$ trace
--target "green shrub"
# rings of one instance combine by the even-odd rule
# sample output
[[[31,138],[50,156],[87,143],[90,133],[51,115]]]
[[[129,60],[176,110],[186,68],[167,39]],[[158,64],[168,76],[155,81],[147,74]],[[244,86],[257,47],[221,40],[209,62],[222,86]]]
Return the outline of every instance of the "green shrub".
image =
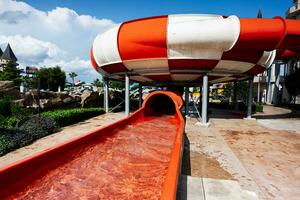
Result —
[[[256,111],[254,112],[263,112],[263,105],[256,103],[254,103],[254,109],[252,109]]]
[[[48,117],[53,119],[59,127],[67,126],[68,125],[93,117],[104,113],[104,110],[100,108],[76,108],[74,109],[50,111],[49,111],[42,113],[42,116]]]
[[[26,121],[18,128],[2,128],[5,127],[15,127],[18,122],[20,117],[13,116],[6,118],[0,115],[0,156],[1,156],[13,150],[30,144],[35,140],[50,134],[54,131],[56,122],[60,126],[64,126],[84,120],[104,113],[104,110],[100,108],[82,108],[80,109],[74,109],[64,110],[50,111],[43,113],[41,117],[35,116]]]
[[[12,128],[16,127],[16,126],[20,120],[15,116],[12,116],[5,119],[5,127],[8,128]]]
[[[3,117],[7,117],[11,115],[11,105],[12,107],[11,99],[9,97],[5,97],[2,99],[0,99],[0,115],[5,116]]]
[[[30,124],[34,124],[39,127],[47,133],[45,134],[49,134],[53,133],[56,126],[55,121],[51,118],[43,116],[38,117],[40,116],[34,115],[36,116],[33,116],[27,121],[21,126],[23,126],[29,123]]]
[[[25,122],[20,128],[20,130],[24,131],[28,134],[35,140],[47,135],[47,132],[44,130],[43,130],[41,126],[33,122],[29,121],[27,122]]]
[[[19,129],[2,129],[4,128],[0,129],[0,156],[2,156],[9,152],[13,150],[27,145],[33,142],[34,139],[33,138],[31,135],[24,131]]]
[[[5,128],[6,126],[6,118],[4,116],[0,115],[0,128]],[[0,134],[1,134],[1,133],[0,132]]]

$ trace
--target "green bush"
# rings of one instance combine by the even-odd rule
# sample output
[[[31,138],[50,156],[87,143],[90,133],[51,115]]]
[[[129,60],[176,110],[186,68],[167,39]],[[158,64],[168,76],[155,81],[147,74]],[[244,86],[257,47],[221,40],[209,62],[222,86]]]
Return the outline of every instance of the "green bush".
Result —
[[[15,116],[12,116],[5,119],[5,127],[8,128],[12,128],[16,127],[16,126],[20,120]]]
[[[254,112],[263,112],[263,105],[256,103],[254,103],[254,109],[252,109],[256,111]]]
[[[54,131],[56,124],[61,127],[81,121],[104,113],[104,110],[100,108],[82,108],[80,109],[74,109],[64,110],[50,111],[42,113],[41,117],[36,116],[32,116],[29,120],[25,121],[19,128],[2,128],[5,127],[16,127],[16,124],[20,122],[19,118],[15,116],[6,118],[0,115],[0,156],[1,156],[13,150],[30,144],[35,140],[50,134]]]
[[[45,134],[46,135],[53,133],[56,126],[55,121],[51,118],[43,116],[38,117],[40,116],[34,115],[36,116],[33,116],[21,126],[25,127],[23,126],[29,126],[33,124],[36,126],[40,127],[45,133],[43,135]]]
[[[53,119],[59,127],[67,126],[68,125],[93,117],[104,113],[104,110],[100,108],[74,108],[76,109],[59,110],[53,111],[49,111],[42,113],[42,116],[48,117]]]
[[[45,136],[49,134],[44,130],[43,129],[41,126],[31,121],[27,121],[29,122],[25,122],[20,128],[20,130],[24,131],[29,135],[35,140]]]
[[[24,131],[19,129],[5,129],[1,128],[0,131],[0,156],[2,156],[9,152],[13,150],[27,145],[33,142],[34,140],[34,139],[31,135]]]
[[[9,97],[5,97],[2,99],[0,99],[0,115],[5,116],[3,117],[7,117],[11,115],[11,105],[12,107],[11,99]]]

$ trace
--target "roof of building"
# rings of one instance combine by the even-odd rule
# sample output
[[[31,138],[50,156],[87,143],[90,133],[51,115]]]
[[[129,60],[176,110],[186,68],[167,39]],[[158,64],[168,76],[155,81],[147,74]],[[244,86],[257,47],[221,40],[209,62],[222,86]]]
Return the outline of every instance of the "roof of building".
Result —
[[[1,48],[0,49],[0,58],[2,56],[3,52]]]
[[[5,50],[1,56],[1,59],[11,60],[16,62],[17,60],[17,59],[11,48],[9,42]]]

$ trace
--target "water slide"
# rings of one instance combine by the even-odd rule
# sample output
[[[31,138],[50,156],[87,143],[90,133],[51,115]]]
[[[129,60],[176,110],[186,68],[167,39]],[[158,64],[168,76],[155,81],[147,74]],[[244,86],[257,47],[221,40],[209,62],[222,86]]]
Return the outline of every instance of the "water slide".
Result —
[[[182,100],[180,96],[172,92],[164,91],[157,91],[148,95],[141,108],[126,118],[105,127],[97,129],[71,141],[61,144],[1,169],[0,170],[0,199],[100,199],[175,199],[182,151],[184,121],[180,111]]]

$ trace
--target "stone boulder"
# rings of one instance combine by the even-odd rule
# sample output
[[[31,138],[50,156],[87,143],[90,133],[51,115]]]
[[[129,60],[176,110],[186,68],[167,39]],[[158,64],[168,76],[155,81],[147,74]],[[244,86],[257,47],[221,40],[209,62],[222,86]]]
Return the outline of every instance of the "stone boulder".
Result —
[[[81,107],[85,107],[83,108],[90,107],[103,107],[104,105],[104,94],[102,93],[88,91],[84,91],[81,96]]]
[[[0,96],[5,96],[3,95],[11,97],[13,99],[20,99],[20,92],[18,87],[14,85],[14,82],[12,81],[0,81]]]
[[[59,108],[70,108],[79,107],[81,98],[75,98],[67,93],[65,92],[60,92],[44,91],[40,91],[39,100],[40,106],[42,109]],[[22,100],[19,100],[15,102],[17,104],[23,107],[32,108],[37,108],[38,106],[38,93],[36,89],[34,89],[29,91],[24,94],[22,94]]]

